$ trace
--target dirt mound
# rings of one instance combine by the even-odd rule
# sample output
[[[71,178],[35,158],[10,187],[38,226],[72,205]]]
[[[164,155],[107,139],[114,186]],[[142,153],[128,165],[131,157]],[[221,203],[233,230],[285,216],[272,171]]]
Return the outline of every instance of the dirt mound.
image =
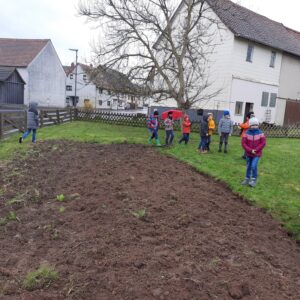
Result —
[[[188,166],[172,158],[161,155],[152,148],[133,145],[105,145],[53,141],[37,144],[31,150],[28,159],[16,161],[5,168],[1,166],[0,219],[0,299],[205,299],[300,299],[300,250],[298,245],[292,241],[278,223],[262,211],[249,205],[221,184],[198,173]],[[53,266],[59,276],[38,288],[26,289],[23,281],[27,273],[45,264]]]

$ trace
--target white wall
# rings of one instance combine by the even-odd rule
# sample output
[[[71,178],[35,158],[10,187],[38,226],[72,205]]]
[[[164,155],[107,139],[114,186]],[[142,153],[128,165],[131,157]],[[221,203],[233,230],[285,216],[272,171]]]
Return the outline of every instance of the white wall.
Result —
[[[274,93],[278,94],[278,86],[269,85],[256,82],[252,82],[245,80],[238,79],[234,78],[232,81],[232,89],[231,96],[232,104],[231,109],[232,119],[236,122],[241,124],[244,120],[244,115],[246,102],[253,103],[253,110],[256,116],[260,122],[265,122],[270,112],[270,123],[274,123],[275,119],[276,107],[274,108],[269,106],[270,98],[267,107],[261,107],[262,93],[267,91],[269,94]],[[240,102],[244,102],[242,111],[242,115],[235,115],[235,105],[236,101]]]
[[[275,107],[261,107],[262,92],[268,92],[269,94],[274,93],[278,95],[279,81],[282,57],[282,53],[271,48],[242,39],[235,37],[234,48],[231,59],[231,64],[232,81],[230,98],[231,102],[230,109],[232,113],[234,121],[239,123],[243,122],[246,102],[253,103],[253,110],[261,122],[268,122],[272,123],[276,122],[276,115],[279,105],[277,100]],[[244,102],[242,115],[235,115],[235,109],[236,101]],[[247,51],[249,43],[254,46],[252,62],[246,61]],[[270,67],[271,54],[272,50],[276,51],[275,67]]]
[[[232,58],[231,70],[234,77],[240,77],[241,79],[253,81],[274,85],[278,85],[279,83],[280,71],[281,67],[282,53],[274,49],[239,38],[235,38],[234,47]],[[249,43],[255,46],[254,47],[252,62],[247,62],[246,60],[248,45]],[[272,50],[276,51],[276,56],[275,67],[270,67],[271,53]]]
[[[76,95],[78,96],[79,100],[79,101],[77,105],[79,107],[83,107],[84,105],[84,99],[90,99],[90,100],[93,105],[93,107],[95,107],[95,103],[97,99],[97,95],[96,86],[92,83],[89,82],[88,77],[86,81],[85,79],[84,81],[83,76],[87,74],[83,71],[83,70],[80,64],[78,64],[77,69],[77,82]],[[72,90],[70,91],[66,91],[66,97],[71,96],[75,96],[75,69],[72,73],[67,76],[66,82],[66,86],[72,86]],[[72,105],[71,101],[69,104]]]
[[[65,85],[66,77],[60,61],[52,44],[50,40],[45,47],[41,51],[37,56],[29,65],[27,68],[28,76],[26,84],[26,93],[25,104],[27,104],[31,101],[36,101],[40,106],[65,107]]]
[[[295,100],[296,99],[300,99],[300,58],[290,55],[284,53],[282,60],[280,77],[279,98],[286,98]],[[282,125],[284,121],[285,111],[286,105],[286,101],[282,99],[278,99],[278,107],[276,115],[276,120],[275,118],[276,123]]]

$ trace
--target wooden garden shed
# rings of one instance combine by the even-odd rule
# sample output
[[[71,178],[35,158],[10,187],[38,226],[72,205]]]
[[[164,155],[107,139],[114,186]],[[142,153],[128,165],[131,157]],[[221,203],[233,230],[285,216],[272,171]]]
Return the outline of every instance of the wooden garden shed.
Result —
[[[0,65],[0,105],[3,104],[9,104],[7,105],[14,104],[23,105],[24,103],[24,87],[25,83],[24,81],[15,67],[7,67],[5,66],[1,67]]]

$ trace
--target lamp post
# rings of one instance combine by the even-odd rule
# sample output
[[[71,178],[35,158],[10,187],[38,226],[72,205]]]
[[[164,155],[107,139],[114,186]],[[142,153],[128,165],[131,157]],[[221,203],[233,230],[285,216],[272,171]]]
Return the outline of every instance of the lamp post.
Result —
[[[77,100],[77,65],[78,53],[78,49],[75,49],[71,48],[68,50],[76,52],[75,67],[75,98],[74,105],[76,108]]]

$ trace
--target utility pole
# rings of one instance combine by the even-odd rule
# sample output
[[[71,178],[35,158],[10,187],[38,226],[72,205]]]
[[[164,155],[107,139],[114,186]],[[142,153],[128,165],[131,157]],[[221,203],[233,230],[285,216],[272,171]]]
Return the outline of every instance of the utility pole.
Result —
[[[76,53],[75,66],[75,98],[74,105],[76,108],[77,102],[77,69],[78,53],[78,49],[74,49],[72,48],[68,50],[73,51]]]

